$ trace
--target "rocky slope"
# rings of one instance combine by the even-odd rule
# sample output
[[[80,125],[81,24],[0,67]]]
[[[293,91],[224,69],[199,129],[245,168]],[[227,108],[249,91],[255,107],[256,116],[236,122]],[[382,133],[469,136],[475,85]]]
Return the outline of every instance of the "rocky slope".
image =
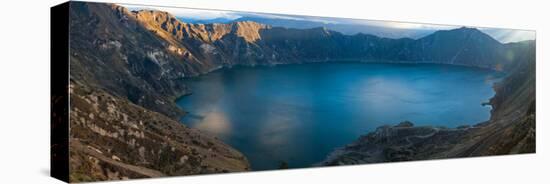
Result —
[[[493,108],[490,120],[473,126],[465,126],[453,128],[425,126],[417,127],[410,122],[403,122],[395,126],[383,126],[361,137],[352,143],[336,150],[327,157],[320,165],[342,165],[417,160],[479,156],[513,154],[522,153],[534,153],[536,149],[536,114],[535,47],[535,42],[518,43],[525,44],[529,51],[524,59],[524,63],[511,72],[509,76],[501,82],[495,85],[496,95],[489,101]]]
[[[150,177],[228,172],[245,171],[249,169],[248,161],[242,154],[213,137],[207,136],[196,130],[187,128],[177,121],[169,118],[158,113],[133,104],[127,100],[111,95],[102,90],[88,87],[77,81],[71,81],[70,89],[70,123],[70,181],[92,181]]]
[[[249,170],[249,163],[243,155],[219,140],[192,129],[187,128],[177,120],[184,113],[172,102],[176,97],[186,92],[186,88],[177,80],[185,76],[184,71],[195,71],[195,59],[184,50],[180,50],[182,54],[172,54],[169,49],[171,45],[165,40],[148,30],[131,17],[127,17],[127,11],[118,6],[94,3],[72,2],[70,8],[70,76],[71,80],[70,93],[70,182],[87,181],[114,180],[118,179],[244,171]]]
[[[117,5],[100,3],[70,2],[70,41],[71,115],[71,181],[114,179],[238,171],[248,170],[248,162],[240,153],[214,138],[183,126],[177,120],[186,113],[175,105],[174,99],[191,91],[180,81],[184,78],[200,75],[222,67],[230,67],[236,65],[267,65],[309,62],[340,61],[426,63],[439,63],[489,68],[511,72],[520,66],[532,48],[527,43],[502,44],[476,29],[466,28],[437,32],[420,39],[388,39],[365,34],[345,35],[324,28],[298,29],[280,28],[248,21],[219,24],[192,24],[183,22],[166,12],[146,10],[132,11]],[[492,105],[499,106],[495,99]]]

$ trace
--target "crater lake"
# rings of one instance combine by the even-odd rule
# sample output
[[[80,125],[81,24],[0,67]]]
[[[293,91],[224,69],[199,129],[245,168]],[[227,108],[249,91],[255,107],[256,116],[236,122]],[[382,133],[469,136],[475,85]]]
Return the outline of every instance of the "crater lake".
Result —
[[[500,73],[490,70],[470,67],[430,64],[389,64],[328,62],[317,63],[246,67],[242,66],[221,69],[198,77],[189,78],[184,81],[192,93],[177,100],[177,105],[189,113],[180,120],[186,125],[215,136],[242,152],[250,160],[252,170],[263,170],[284,167],[294,168],[311,166],[321,161],[332,151],[383,125],[394,125],[406,120],[418,125],[446,126],[451,128],[463,125],[471,125],[489,120],[491,107],[481,105],[494,95],[492,85],[504,76]]]

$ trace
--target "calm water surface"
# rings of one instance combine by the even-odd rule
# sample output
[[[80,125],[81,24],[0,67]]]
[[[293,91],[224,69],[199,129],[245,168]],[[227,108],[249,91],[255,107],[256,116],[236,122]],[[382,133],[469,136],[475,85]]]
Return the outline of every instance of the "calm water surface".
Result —
[[[324,159],[326,155],[334,149],[349,143],[379,126],[386,124],[396,124],[407,119],[418,125],[439,125],[453,127],[461,125],[478,123],[490,119],[490,107],[480,105],[494,95],[492,84],[502,77],[502,74],[480,69],[455,66],[424,64],[376,64],[354,63],[317,63],[312,64],[283,65],[272,67],[265,66],[253,67],[237,67],[215,71],[206,75],[185,81],[193,91],[192,95],[183,97],[177,101],[177,105],[191,113],[181,119],[185,124],[216,136],[237,149],[247,156],[254,170],[277,169],[282,162],[287,162],[290,168],[307,167]]]

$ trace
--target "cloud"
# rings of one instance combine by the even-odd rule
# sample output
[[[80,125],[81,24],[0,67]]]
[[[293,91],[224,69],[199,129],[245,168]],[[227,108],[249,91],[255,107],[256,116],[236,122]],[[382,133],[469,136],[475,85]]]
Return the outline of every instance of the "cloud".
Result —
[[[515,42],[527,40],[535,40],[536,38],[536,33],[535,31],[525,30],[505,29],[493,28],[480,28],[480,30],[484,32],[497,40],[498,40],[503,43]]]
[[[336,20],[333,20],[330,18],[311,16],[288,15],[275,14],[263,13],[242,13],[242,16],[250,16],[266,18],[277,19],[296,20],[302,21],[306,21],[317,22],[327,24],[338,24],[341,23]]]
[[[360,24],[374,26],[391,28],[398,29],[406,29],[427,30],[442,30],[458,28],[459,26],[446,25],[432,24],[414,23],[406,22],[390,21],[372,20],[350,19],[343,19],[341,20],[343,23],[352,24]]]

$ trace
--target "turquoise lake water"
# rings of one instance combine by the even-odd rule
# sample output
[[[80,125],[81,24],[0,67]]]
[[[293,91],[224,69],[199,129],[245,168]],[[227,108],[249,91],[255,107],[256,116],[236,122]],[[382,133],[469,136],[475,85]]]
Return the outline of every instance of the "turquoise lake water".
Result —
[[[238,67],[223,69],[185,81],[194,94],[178,99],[177,104],[190,113],[181,119],[184,124],[215,136],[242,152],[249,159],[253,170],[277,169],[284,161],[291,168],[308,167],[321,161],[333,150],[349,143],[379,126],[387,124],[394,125],[407,119],[418,125],[438,125],[450,127],[479,123],[490,118],[490,106],[482,106],[482,102],[486,102],[495,94],[491,87],[503,74],[488,70],[456,66],[428,64],[378,64],[356,63],[312,63],[274,66]]]

